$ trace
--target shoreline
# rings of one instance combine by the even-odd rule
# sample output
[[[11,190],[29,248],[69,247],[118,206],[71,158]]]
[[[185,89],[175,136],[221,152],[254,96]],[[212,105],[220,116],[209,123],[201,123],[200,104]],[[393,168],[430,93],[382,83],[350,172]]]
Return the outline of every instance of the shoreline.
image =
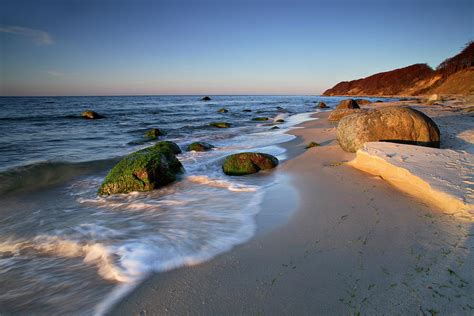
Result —
[[[299,204],[286,223],[256,236],[249,241],[200,265],[183,267],[167,272],[153,274],[111,309],[110,314],[124,315],[144,313],[276,313],[280,314],[299,313],[374,313],[395,309],[399,312],[419,310],[427,313],[431,310],[452,313],[468,307],[468,302],[473,298],[471,285],[474,281],[470,272],[474,266],[474,260],[469,251],[472,246],[472,227],[399,191],[381,179],[367,174],[340,163],[354,159],[355,154],[343,152],[334,140],[335,126],[326,120],[328,112],[313,115],[321,119],[302,123],[300,128],[289,132],[299,138],[298,142],[284,144],[291,150],[301,150],[308,141],[316,141],[323,146],[309,149],[282,164],[276,172],[287,173],[299,196]],[[456,282],[456,278],[468,282],[461,290],[438,287]],[[277,203],[268,195],[262,208],[268,212]],[[456,302],[446,306],[447,298]]]

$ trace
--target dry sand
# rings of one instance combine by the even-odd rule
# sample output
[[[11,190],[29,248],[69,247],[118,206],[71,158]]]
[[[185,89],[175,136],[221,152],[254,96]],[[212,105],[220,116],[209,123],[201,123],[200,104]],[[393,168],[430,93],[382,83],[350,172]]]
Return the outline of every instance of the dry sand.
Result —
[[[292,131],[299,138],[285,145],[296,157],[284,163],[275,171],[289,177],[298,194],[298,206],[287,223],[257,235],[254,239],[206,263],[153,275],[117,305],[110,313],[117,315],[196,314],[314,314],[332,315],[367,314],[447,314],[470,315],[474,313],[474,283],[473,230],[471,222],[461,220],[396,189],[379,177],[369,175],[344,163],[353,159],[356,155],[343,152],[335,140],[335,126],[326,120],[328,113],[315,115],[320,119],[302,124],[303,128]],[[266,197],[265,212],[278,211],[280,202],[286,192],[285,185]],[[314,140],[323,146],[304,150],[304,144]],[[458,146],[467,146],[462,141]]]

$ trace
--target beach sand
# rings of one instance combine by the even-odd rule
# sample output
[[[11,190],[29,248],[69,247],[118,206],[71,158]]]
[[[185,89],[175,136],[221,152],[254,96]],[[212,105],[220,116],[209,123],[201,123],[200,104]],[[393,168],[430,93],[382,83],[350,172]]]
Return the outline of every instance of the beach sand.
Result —
[[[252,240],[208,262],[152,275],[114,307],[111,315],[200,314],[330,314],[334,315],[365,314],[451,314],[468,315],[474,313],[474,257],[472,253],[474,232],[471,222],[462,220],[399,190],[380,178],[360,171],[345,163],[353,159],[356,155],[342,151],[335,140],[336,124],[327,122],[328,112],[316,114],[317,120],[304,123],[291,132],[299,138],[284,145],[294,157],[284,163],[275,171],[288,177],[297,192],[296,209],[285,222],[256,235]],[[449,146],[469,148],[469,143],[452,135],[470,131],[461,125],[454,127],[463,130],[446,133],[443,123],[454,119],[455,112],[450,111],[445,119],[442,111],[428,108],[440,115],[435,119],[444,135],[455,137]],[[280,186],[266,196],[262,213],[281,212],[281,202],[286,193],[286,186]],[[304,146],[312,140],[322,145],[305,150]],[[257,223],[269,217],[257,218]]]

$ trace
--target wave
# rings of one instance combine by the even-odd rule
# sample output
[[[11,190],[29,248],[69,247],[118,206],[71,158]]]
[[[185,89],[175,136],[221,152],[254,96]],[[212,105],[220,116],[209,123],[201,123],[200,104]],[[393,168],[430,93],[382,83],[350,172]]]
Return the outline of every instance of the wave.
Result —
[[[106,280],[121,282],[130,282],[135,280],[131,277],[127,276],[125,272],[115,265],[113,255],[110,249],[102,243],[94,242],[82,243],[75,241],[66,239],[56,236],[40,235],[29,241],[15,241],[17,242],[8,241],[0,243],[0,253],[11,253],[15,255],[19,255],[26,254],[31,257],[31,251],[37,252],[41,255],[51,255],[66,258],[73,258],[82,257],[85,264],[92,264],[96,266],[99,275]]]
[[[229,190],[229,191],[238,192],[253,192],[257,191],[257,187],[255,186],[245,185],[233,183],[229,181],[216,179],[212,179],[206,176],[188,176],[187,179],[188,180],[195,183],[207,185],[213,187],[221,188],[225,188]]]
[[[108,159],[75,163],[67,162],[39,162],[24,166],[16,167],[0,173],[0,193],[10,193],[18,191],[26,191],[63,183],[77,176],[99,171],[109,168],[113,163],[117,162],[119,158]]]

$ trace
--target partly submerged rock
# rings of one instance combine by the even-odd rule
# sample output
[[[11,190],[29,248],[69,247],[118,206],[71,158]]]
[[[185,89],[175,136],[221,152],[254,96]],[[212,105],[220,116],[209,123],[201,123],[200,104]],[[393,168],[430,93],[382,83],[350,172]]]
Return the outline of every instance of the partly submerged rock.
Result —
[[[242,112],[252,112],[252,110],[250,109],[246,109],[242,110]]]
[[[151,139],[156,139],[160,136],[162,136],[166,135],[166,132],[164,130],[157,128],[153,128],[149,130],[145,133],[145,136]]]
[[[319,108],[327,108],[328,106],[323,102],[319,102],[317,106]]]
[[[175,154],[175,155],[183,153],[179,146],[175,143],[171,141],[159,141],[161,142],[157,142],[152,148],[159,149],[165,149],[169,150]]]
[[[267,117],[256,117],[251,120],[253,121],[267,121],[270,119]]]
[[[189,151],[193,151],[202,152],[211,150],[214,146],[208,143],[204,142],[194,142],[188,146],[186,150]]]
[[[337,132],[337,138],[341,147],[346,151],[354,152],[363,147],[365,142],[382,141],[434,147],[440,147],[440,132],[436,124],[427,116],[421,112],[408,107],[383,107],[381,108],[362,111],[355,114],[347,116],[341,119],[338,125]]]
[[[332,111],[328,117],[328,120],[331,121],[336,122],[349,115],[357,113],[364,110],[360,109],[336,109]]]
[[[83,118],[88,119],[100,119],[104,118],[104,117],[96,112],[89,110],[87,110],[83,112],[82,111],[81,115]]]
[[[286,121],[283,119],[278,119],[273,122],[277,123],[283,123]]]
[[[225,160],[222,167],[223,171],[228,175],[243,175],[256,173],[261,170],[265,170],[275,168],[279,163],[277,158],[271,155],[262,153],[257,153],[245,152],[228,156]]]
[[[337,109],[358,109],[360,108],[356,101],[353,99],[347,99],[341,101],[336,108]]]
[[[218,110],[218,113],[228,113],[228,109],[224,108],[222,108]]]
[[[209,123],[210,126],[218,128],[230,128],[231,126],[231,124],[226,122],[213,122]]]
[[[127,156],[114,166],[105,178],[98,192],[101,195],[108,195],[122,193],[128,193],[134,191],[150,191],[170,183],[176,180],[176,176],[184,170],[182,165],[171,149],[167,148],[167,145],[163,145],[149,147],[133,153]]]
[[[200,99],[203,101],[208,101],[212,100],[209,96],[205,96]]]
[[[280,129],[280,127],[276,126],[274,126],[270,129],[273,130]]]

